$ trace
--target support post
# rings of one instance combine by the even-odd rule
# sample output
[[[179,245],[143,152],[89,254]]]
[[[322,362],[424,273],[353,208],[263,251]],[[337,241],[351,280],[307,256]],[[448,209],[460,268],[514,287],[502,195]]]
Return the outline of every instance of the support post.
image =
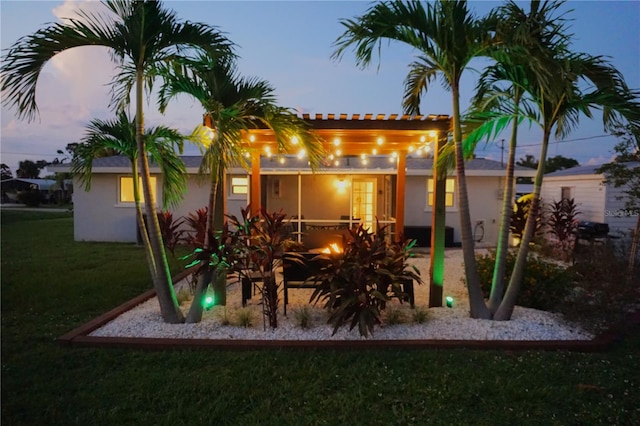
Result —
[[[261,180],[260,171],[260,152],[256,150],[252,153],[251,162],[251,176],[250,195],[251,213],[255,215],[259,213],[261,209],[261,189],[260,178]]]
[[[403,238],[404,230],[405,206],[406,176],[406,153],[402,151],[398,153],[396,188],[396,212],[395,217],[396,221],[395,228],[395,241],[400,241],[401,235]]]
[[[437,133],[436,140],[434,146],[433,167],[432,165],[433,191],[430,255],[430,276],[429,307],[439,307],[443,306],[444,266],[444,248],[446,216],[446,172],[442,172],[437,166],[439,156],[441,148],[441,140],[445,138],[447,134]]]

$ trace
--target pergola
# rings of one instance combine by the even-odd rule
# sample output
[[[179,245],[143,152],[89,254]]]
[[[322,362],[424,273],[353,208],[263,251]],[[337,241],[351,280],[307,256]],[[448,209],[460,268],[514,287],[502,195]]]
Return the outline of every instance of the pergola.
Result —
[[[339,161],[339,157],[356,156],[364,160],[371,155],[390,155],[397,161],[396,195],[396,230],[404,229],[405,172],[406,156],[410,154],[415,155],[427,154],[431,150],[437,152],[438,141],[446,140],[446,136],[450,129],[451,121],[449,115],[418,115],[414,116],[393,114],[387,116],[383,114],[354,114],[350,116],[346,114],[314,114],[302,114],[302,118],[322,140],[327,157],[327,162]],[[273,131],[267,128],[255,128],[248,131],[243,140],[251,157],[250,202],[254,213],[260,210],[261,205],[260,164],[260,157],[277,154],[277,146]],[[204,125],[208,125],[208,116],[205,115]]]

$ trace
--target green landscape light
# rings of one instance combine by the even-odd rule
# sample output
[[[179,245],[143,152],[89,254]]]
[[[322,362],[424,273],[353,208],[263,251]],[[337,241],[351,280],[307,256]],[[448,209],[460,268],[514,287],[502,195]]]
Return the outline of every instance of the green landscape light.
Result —
[[[204,308],[207,310],[211,309],[214,303],[214,298],[211,296],[207,296],[204,300]]]
[[[451,308],[452,308],[454,300],[453,297],[449,296],[446,296],[445,300],[446,304],[446,307]]]

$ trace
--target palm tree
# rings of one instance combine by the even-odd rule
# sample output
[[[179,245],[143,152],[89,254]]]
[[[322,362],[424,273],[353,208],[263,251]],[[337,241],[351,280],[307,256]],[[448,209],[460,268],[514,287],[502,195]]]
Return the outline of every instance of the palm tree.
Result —
[[[610,131],[626,122],[636,127],[640,125],[640,91],[630,89],[619,72],[601,57],[563,51],[560,57],[553,57],[553,63],[548,62],[555,79],[545,84],[540,81],[533,81],[528,93],[538,109],[538,117],[532,117],[541,126],[543,134],[538,167],[534,181],[533,199],[531,204],[523,237],[518,252],[517,259],[504,296],[494,315],[495,320],[510,320],[521,285],[525,263],[540,207],[540,194],[549,141],[552,133],[558,138],[566,137],[578,124],[581,114],[593,119],[593,109],[602,109],[604,129]]]
[[[143,94],[145,88],[150,89],[155,75],[153,69],[159,63],[173,60],[194,50],[206,51],[213,56],[224,56],[232,54],[232,43],[217,30],[205,24],[179,21],[173,11],[165,9],[160,2],[140,0],[105,0],[103,4],[108,16],[81,11],[81,19],[69,19],[61,23],[55,23],[17,41],[8,51],[2,63],[2,80],[3,102],[17,110],[18,116],[32,120],[37,115],[36,92],[37,82],[44,65],[58,53],[80,46],[107,46],[121,71],[113,80],[113,104],[122,107],[128,102],[131,89],[135,88],[136,139],[139,153],[146,153],[144,133]],[[150,221],[149,226],[150,248],[157,272],[153,277],[163,319],[167,322],[176,323],[184,321],[178,306],[173,287],[155,208],[155,201],[150,190],[150,176],[147,155],[140,155],[139,159],[146,214]]]
[[[444,84],[451,91],[453,108],[453,136],[455,148],[458,200],[465,271],[469,296],[471,316],[475,318],[489,318],[490,314],[484,302],[477,270],[466,183],[462,141],[460,102],[460,77],[473,59],[487,54],[487,49],[492,45],[491,32],[493,22],[490,16],[485,19],[476,19],[468,9],[465,1],[438,1],[431,3],[407,2],[396,0],[373,5],[366,14],[354,20],[341,21],[347,30],[335,41],[337,49],[333,56],[338,59],[348,47],[354,46],[357,64],[364,67],[370,64],[374,50],[380,50],[383,39],[404,43],[414,48],[418,53],[415,61],[410,64],[410,70],[405,82],[405,91],[403,104],[405,112],[418,115],[422,92],[426,92],[437,76],[441,76]]]
[[[199,173],[210,177],[210,189],[205,247],[209,245],[210,231],[222,229],[224,214],[224,177],[228,168],[235,165],[247,166],[242,138],[249,129],[263,126],[272,130],[277,141],[279,151],[285,151],[292,146],[292,137],[305,150],[313,168],[317,167],[322,157],[322,146],[317,136],[311,132],[305,122],[289,109],[277,106],[273,88],[268,82],[254,78],[245,78],[240,76],[234,59],[227,57],[212,57],[203,53],[193,60],[184,60],[181,65],[165,67],[163,71],[164,82],[159,92],[159,107],[162,112],[171,99],[179,94],[188,94],[200,102],[205,112],[206,121],[213,132],[204,139],[205,149]],[[194,300],[200,300],[213,277],[211,270],[200,274]],[[201,319],[203,303],[193,303],[186,322],[196,322]],[[219,300],[226,289],[225,285],[214,285],[214,299]],[[220,271],[221,283],[226,276],[226,271]]]
[[[500,222],[496,258],[488,307],[493,316],[504,295],[504,276],[508,245],[509,227],[512,210],[515,159],[518,127],[523,118],[535,115],[535,108],[524,98],[532,81],[539,81],[541,85],[552,80],[548,61],[564,49],[568,41],[565,26],[565,20],[562,15],[555,17],[554,12],[561,6],[562,2],[542,2],[532,1],[528,13],[515,2],[510,1],[496,10],[497,22],[497,39],[501,41],[490,52],[490,56],[496,63],[484,70],[479,79],[471,113],[472,119],[482,121],[481,125],[467,136],[466,143],[475,146],[480,139],[492,140],[511,122],[512,128],[508,153],[502,211]]]
[[[130,120],[125,111],[119,111],[116,119],[110,120],[93,119],[87,127],[87,133],[80,143],[76,145],[71,165],[72,174],[77,175],[81,185],[87,192],[91,189],[93,160],[97,158],[118,155],[124,156],[130,160],[133,179],[133,190],[136,216],[138,223],[145,223],[140,196],[139,181],[135,178],[138,174],[138,167],[139,159],[135,128],[135,120]],[[182,152],[185,138],[178,131],[162,126],[147,129],[144,136],[147,152],[155,163],[159,165],[162,174],[163,196],[163,206],[175,206],[181,201],[186,183],[186,169],[184,164],[177,155],[175,148]],[[157,266],[149,249],[149,238],[146,226],[140,226],[140,230],[152,275],[157,274]]]

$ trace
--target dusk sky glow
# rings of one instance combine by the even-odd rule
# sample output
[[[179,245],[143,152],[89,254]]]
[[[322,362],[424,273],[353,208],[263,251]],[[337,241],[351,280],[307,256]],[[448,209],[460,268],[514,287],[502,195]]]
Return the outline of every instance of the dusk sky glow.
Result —
[[[361,71],[356,65],[352,52],[347,52],[340,63],[331,59],[332,43],[344,31],[338,20],[361,16],[371,4],[363,1],[316,2],[298,1],[282,2],[166,1],[165,6],[175,10],[179,19],[202,22],[218,27],[237,45],[241,74],[268,80],[275,88],[280,104],[307,113],[347,113],[400,114],[404,77],[415,52],[399,44],[383,44],[380,64]],[[109,82],[116,72],[106,51],[101,48],[88,47],[74,49],[59,55],[44,68],[36,89],[40,117],[31,123],[17,118],[15,111],[2,105],[0,159],[15,173],[19,161],[26,159],[51,161],[57,156],[56,151],[81,138],[89,121],[95,118],[110,119],[115,115],[109,108]],[[569,1],[561,10],[567,11],[574,39],[573,50],[609,57],[610,62],[621,71],[630,87],[640,89],[640,1]],[[1,46],[4,53],[17,40],[60,18],[69,17],[79,8],[101,9],[96,1],[4,1],[0,3]],[[566,140],[552,143],[548,156],[561,155],[575,158],[582,164],[607,162],[611,157],[616,138],[605,136],[600,115],[593,119],[581,118],[580,126]],[[170,105],[165,116],[158,113],[153,95],[145,116],[147,126],[163,124],[188,133],[201,121],[203,111],[198,104],[185,96]],[[425,114],[452,114],[450,94],[438,84],[423,97],[421,110]],[[540,132],[522,127],[517,158],[530,154],[538,156]],[[506,132],[494,143],[479,146],[477,156],[500,160],[500,138],[508,139]],[[466,108],[474,88],[476,75],[469,70],[463,78],[462,108]],[[500,2],[474,1],[469,4],[478,15],[483,15]],[[197,148],[191,146],[185,153],[198,154]],[[480,70],[484,63],[479,61],[473,64]]]

